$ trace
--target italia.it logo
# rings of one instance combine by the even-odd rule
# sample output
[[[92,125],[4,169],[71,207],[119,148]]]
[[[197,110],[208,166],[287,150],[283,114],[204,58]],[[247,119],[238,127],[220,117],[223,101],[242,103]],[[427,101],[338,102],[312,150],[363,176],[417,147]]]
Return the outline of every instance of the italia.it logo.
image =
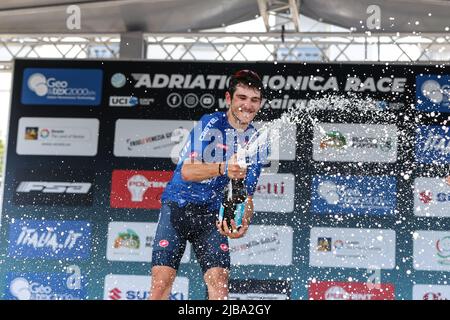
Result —
[[[35,73],[30,76],[28,80],[28,88],[36,94],[36,95],[41,97],[47,95],[48,91],[47,80],[45,76],[43,74],[39,73]]]

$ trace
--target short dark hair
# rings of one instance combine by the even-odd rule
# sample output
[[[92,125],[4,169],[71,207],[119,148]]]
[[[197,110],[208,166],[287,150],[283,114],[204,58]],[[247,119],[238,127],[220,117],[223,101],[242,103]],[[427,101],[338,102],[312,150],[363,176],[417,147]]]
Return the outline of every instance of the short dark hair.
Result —
[[[248,87],[258,90],[261,94],[261,99],[263,96],[263,89],[264,89],[262,81],[259,75],[255,71],[244,69],[246,70],[240,70],[235,73],[230,77],[228,86],[227,90],[232,98],[234,93],[236,89],[239,84]]]

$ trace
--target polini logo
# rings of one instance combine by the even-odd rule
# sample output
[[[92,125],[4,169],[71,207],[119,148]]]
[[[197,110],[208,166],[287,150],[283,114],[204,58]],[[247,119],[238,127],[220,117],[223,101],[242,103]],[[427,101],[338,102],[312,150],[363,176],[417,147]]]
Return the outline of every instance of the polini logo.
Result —
[[[111,201],[111,207],[116,208],[138,208],[157,209],[161,208],[161,196],[168,183],[172,177],[173,172],[165,171],[142,171],[120,170],[113,170],[112,180]]]
[[[98,69],[63,69],[27,68],[24,72],[21,102],[26,105],[74,105],[99,106],[101,101],[103,71]]]

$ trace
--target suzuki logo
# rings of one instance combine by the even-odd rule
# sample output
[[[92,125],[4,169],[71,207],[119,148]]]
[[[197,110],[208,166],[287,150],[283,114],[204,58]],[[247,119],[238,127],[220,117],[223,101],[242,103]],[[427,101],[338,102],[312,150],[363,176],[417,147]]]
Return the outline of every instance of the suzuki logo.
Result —
[[[115,288],[109,291],[109,298],[112,300],[120,300],[121,298],[121,293],[122,293],[120,289],[116,288]]]
[[[180,292],[176,292],[174,293],[170,293],[169,298],[169,300],[184,300],[184,294]]]

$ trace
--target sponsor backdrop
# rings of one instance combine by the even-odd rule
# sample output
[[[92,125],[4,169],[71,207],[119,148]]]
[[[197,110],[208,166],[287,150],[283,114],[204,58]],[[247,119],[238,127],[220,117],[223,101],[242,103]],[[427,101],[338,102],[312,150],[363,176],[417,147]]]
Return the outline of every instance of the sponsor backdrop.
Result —
[[[450,76],[446,67],[372,64],[299,64],[180,62],[16,60],[15,64],[0,235],[0,297],[6,299],[146,299],[149,294],[152,244],[159,213],[161,195],[172,175],[176,159],[190,131],[203,114],[226,110],[224,95],[228,76],[239,69],[256,69],[268,87],[262,110],[256,119],[257,127],[278,117],[290,107],[307,108],[313,99],[324,98],[312,115],[319,126],[312,126],[310,120],[285,128],[279,145],[272,146],[271,171],[262,175],[255,193],[255,216],[247,237],[229,242],[233,267],[230,299],[448,299],[450,290],[450,187],[445,178],[449,176],[450,134],[446,125],[450,115]],[[170,297],[174,299],[204,299],[206,290],[201,271],[192,248],[188,246]]]

